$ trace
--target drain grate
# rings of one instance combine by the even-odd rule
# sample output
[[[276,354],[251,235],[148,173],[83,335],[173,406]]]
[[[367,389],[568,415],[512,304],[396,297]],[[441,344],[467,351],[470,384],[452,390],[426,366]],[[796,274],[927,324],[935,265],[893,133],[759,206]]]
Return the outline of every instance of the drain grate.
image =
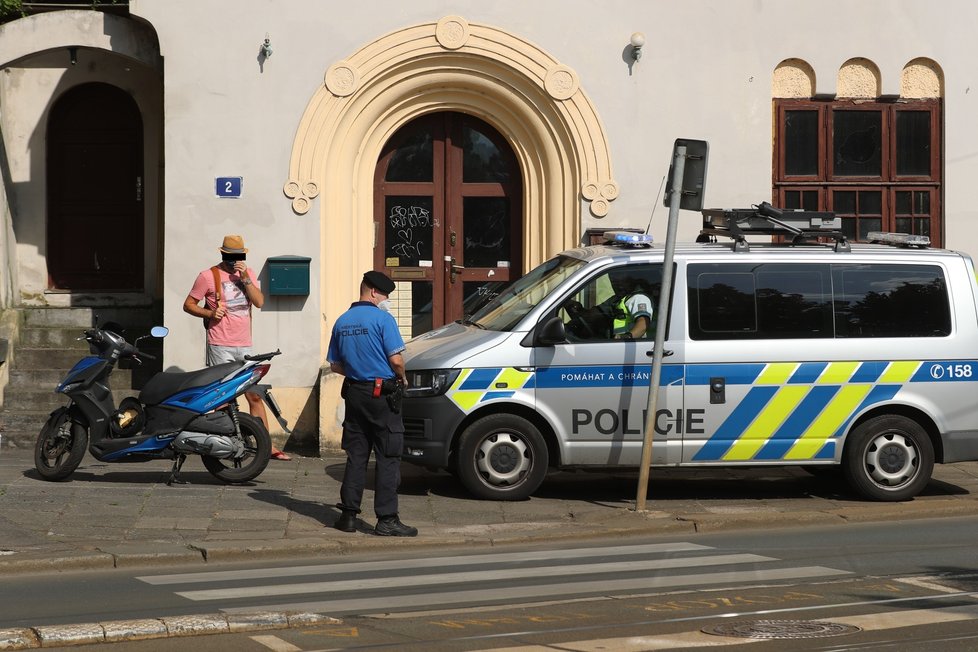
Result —
[[[862,629],[856,626],[820,621],[790,620],[754,620],[733,622],[704,628],[700,631],[711,635],[761,639],[797,639],[820,638],[839,636],[858,632]]]

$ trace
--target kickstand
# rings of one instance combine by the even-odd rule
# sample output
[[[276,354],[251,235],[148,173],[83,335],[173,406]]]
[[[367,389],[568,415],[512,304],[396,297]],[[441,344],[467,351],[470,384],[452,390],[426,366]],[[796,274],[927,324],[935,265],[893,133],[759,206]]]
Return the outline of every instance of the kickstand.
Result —
[[[167,487],[173,484],[189,484],[189,482],[182,480],[178,478],[182,466],[186,459],[186,455],[182,454],[179,454],[174,461],[170,476],[166,483]]]

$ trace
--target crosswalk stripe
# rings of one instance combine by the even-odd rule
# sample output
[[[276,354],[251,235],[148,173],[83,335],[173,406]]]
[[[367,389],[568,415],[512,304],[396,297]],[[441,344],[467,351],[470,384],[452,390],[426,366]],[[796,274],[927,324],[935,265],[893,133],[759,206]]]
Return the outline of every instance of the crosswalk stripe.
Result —
[[[305,577],[336,572],[353,573],[367,571],[401,570],[409,564],[411,568],[440,568],[473,564],[539,561],[607,556],[615,556],[685,552],[712,549],[707,546],[689,543],[663,543],[568,549],[564,550],[534,550],[522,552],[484,554],[404,560],[393,560],[368,562],[338,563],[233,571],[219,571],[143,576],[135,578],[150,585],[184,584],[300,576]]]
[[[390,589],[408,586],[441,585],[455,583],[495,581],[509,579],[522,579],[563,575],[571,576],[592,574],[671,569],[700,566],[714,566],[777,561],[773,558],[750,554],[729,554],[708,556],[645,560],[633,560],[613,562],[470,571],[424,575],[284,584],[177,592],[180,596],[195,601],[235,599],[323,592],[337,592],[380,588]]]
[[[388,609],[473,602],[478,603],[491,601],[564,596],[587,593],[604,594],[641,590],[658,590],[680,586],[706,586],[747,581],[758,582],[835,576],[850,574],[846,571],[818,566],[737,571],[608,580],[496,588],[487,588],[437,593],[422,593],[393,596],[377,596],[359,599],[347,597],[329,600],[221,609],[224,613],[247,613],[272,609],[304,611],[323,613],[377,613]]]

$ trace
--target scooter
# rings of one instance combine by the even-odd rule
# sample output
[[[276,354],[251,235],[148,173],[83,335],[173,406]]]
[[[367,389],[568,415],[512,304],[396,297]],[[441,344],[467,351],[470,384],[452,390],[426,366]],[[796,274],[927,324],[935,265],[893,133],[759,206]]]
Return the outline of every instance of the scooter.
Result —
[[[139,350],[139,343],[148,337],[163,338],[169,333],[167,327],[157,326],[130,344],[121,333],[125,330],[117,324],[108,323],[83,331],[91,353],[76,363],[54,390],[70,397],[67,405],[53,411],[40,431],[35,447],[35,468],[44,480],[64,481],[77,469],[87,449],[100,462],[141,462],[160,459],[174,459],[167,485],[181,483],[179,472],[188,455],[200,455],[205,468],[214,476],[228,483],[243,483],[258,477],[268,464],[271,450],[270,435],[261,420],[240,412],[235,399],[247,391],[259,394],[287,433],[287,424],[270,392],[270,386],[256,384],[270,369],[269,361],[281,351],[248,356],[245,361],[226,363],[191,372],[160,372],[150,378],[136,398],[126,397],[116,407],[107,381],[119,360],[130,359],[137,364],[156,357]]]

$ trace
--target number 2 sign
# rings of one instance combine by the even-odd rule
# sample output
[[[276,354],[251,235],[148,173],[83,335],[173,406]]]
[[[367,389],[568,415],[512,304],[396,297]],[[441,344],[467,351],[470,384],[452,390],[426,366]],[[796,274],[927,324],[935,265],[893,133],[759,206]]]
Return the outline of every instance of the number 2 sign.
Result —
[[[216,177],[216,196],[224,198],[240,198],[242,190],[242,177]]]

